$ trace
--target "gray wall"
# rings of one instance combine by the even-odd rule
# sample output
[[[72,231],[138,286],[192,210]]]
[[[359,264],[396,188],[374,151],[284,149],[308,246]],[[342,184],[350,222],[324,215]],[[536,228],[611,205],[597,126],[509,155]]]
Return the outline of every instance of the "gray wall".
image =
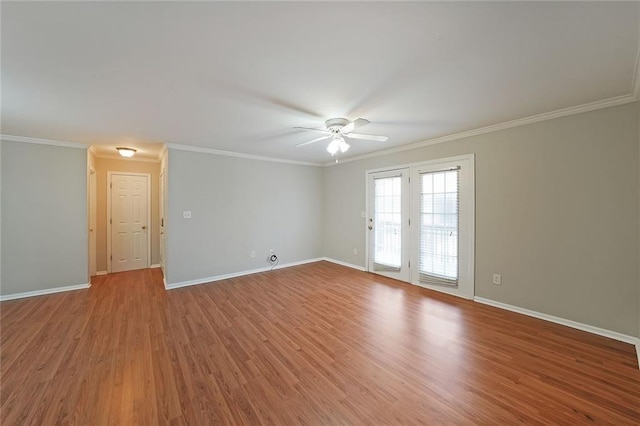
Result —
[[[322,256],[322,168],[227,157],[169,149],[168,195],[169,199],[167,227],[167,280],[169,284],[266,267],[269,250],[273,248],[283,264]],[[183,219],[184,210],[192,211],[192,219]],[[249,257],[252,250],[257,252],[255,258]]]
[[[365,170],[475,152],[476,180],[476,296],[482,297],[634,336],[639,334],[638,218],[639,146],[639,104],[627,105],[571,116],[422,148],[329,167],[324,172],[324,256],[365,266],[365,221],[359,214],[365,208]],[[502,273],[503,286],[491,285],[492,273]],[[358,248],[359,255],[353,255],[353,248]]]
[[[88,237],[87,214],[87,152],[83,149],[3,141],[1,158],[2,262],[1,270],[2,276],[0,294],[5,295],[88,283],[88,260],[87,245]]]

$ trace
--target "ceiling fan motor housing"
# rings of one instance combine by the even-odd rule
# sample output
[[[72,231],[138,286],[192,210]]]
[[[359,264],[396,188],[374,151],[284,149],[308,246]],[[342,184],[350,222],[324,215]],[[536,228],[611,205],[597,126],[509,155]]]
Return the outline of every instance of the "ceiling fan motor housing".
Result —
[[[325,121],[325,125],[329,131],[333,132],[334,133],[339,133],[342,128],[349,123],[349,120],[344,118],[333,118]]]

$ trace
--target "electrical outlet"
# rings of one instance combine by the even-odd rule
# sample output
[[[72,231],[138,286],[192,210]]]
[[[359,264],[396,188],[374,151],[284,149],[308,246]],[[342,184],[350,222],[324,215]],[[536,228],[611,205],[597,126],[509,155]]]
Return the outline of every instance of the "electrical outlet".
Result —
[[[251,251],[250,256],[251,258],[255,258],[256,257],[256,253],[255,251]]]
[[[493,274],[493,284],[496,285],[501,285],[502,281],[501,278],[501,274]]]
[[[353,253],[354,255],[358,255],[358,250],[357,248],[353,248]]]
[[[190,211],[183,211],[183,219],[191,219],[192,217],[192,212]]]

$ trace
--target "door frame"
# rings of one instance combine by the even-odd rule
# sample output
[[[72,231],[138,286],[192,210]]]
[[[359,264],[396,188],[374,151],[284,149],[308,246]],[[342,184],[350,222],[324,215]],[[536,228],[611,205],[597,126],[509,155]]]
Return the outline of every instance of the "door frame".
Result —
[[[121,172],[115,171],[107,171],[107,273],[111,273],[112,267],[112,255],[111,251],[112,247],[112,225],[111,221],[112,217],[111,205],[112,187],[111,188],[112,175],[143,176],[147,176],[147,220],[149,233],[147,231],[147,268],[150,268],[151,264],[151,235],[152,231],[151,220],[151,174],[149,173]]]
[[[165,234],[166,212],[165,204],[166,196],[166,177],[165,168],[162,166],[159,178],[159,219],[160,223],[158,224],[159,228],[159,261],[161,269],[165,274],[165,257],[166,245]]]
[[[88,190],[89,194],[88,202],[89,208],[89,219],[88,223],[89,233],[89,277],[97,275],[97,174],[94,167],[90,166],[89,169],[89,186]]]
[[[398,170],[408,168],[410,177],[413,177],[415,168],[442,163],[455,162],[468,162],[470,180],[469,201],[470,215],[469,222],[470,234],[467,242],[467,246],[469,255],[469,272],[470,286],[465,295],[451,293],[447,288],[438,288],[434,286],[427,287],[419,284],[419,286],[437,291],[472,300],[475,294],[475,259],[476,255],[475,246],[475,154],[470,152],[470,154],[426,160],[405,164],[366,170],[364,174],[365,182],[365,221],[364,225],[365,239],[365,270],[371,273],[369,262],[369,233],[367,227],[368,223],[366,218],[370,217],[369,205],[370,201],[369,175],[373,173]],[[409,259],[414,260],[413,247],[413,232],[411,228],[409,230]],[[409,218],[412,219],[414,207],[412,204],[413,181],[408,188],[410,193],[409,202]],[[413,283],[414,279],[414,268],[409,268],[409,284],[418,285]]]

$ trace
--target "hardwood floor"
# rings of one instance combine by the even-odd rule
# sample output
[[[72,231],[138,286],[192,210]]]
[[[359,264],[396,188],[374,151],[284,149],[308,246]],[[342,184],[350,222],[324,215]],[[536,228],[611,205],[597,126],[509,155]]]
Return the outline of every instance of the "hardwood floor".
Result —
[[[640,424],[640,375],[633,346],[623,343],[324,262],[289,268],[165,292],[160,269],[114,274],[95,278],[90,289],[1,303],[1,424],[21,424],[142,425],[169,424],[446,424],[579,423]]]

